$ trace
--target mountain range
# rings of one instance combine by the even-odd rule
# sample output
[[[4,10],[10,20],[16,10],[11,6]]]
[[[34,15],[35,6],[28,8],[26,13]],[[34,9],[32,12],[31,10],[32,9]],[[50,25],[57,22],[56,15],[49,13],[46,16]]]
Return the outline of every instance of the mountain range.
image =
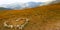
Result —
[[[12,10],[12,9],[1,7],[0,6],[0,10]]]
[[[15,3],[9,4],[5,4],[1,5],[5,8],[10,9],[19,9],[28,8],[32,8],[37,6],[41,6],[40,5],[45,3],[43,2],[29,2],[27,3]]]
[[[18,3],[17,1],[17,3],[5,4],[0,5],[3,7],[2,9],[6,8],[4,9],[18,9],[29,8],[33,8],[39,6],[50,4],[52,2],[48,3],[50,2],[32,2],[22,3]]]

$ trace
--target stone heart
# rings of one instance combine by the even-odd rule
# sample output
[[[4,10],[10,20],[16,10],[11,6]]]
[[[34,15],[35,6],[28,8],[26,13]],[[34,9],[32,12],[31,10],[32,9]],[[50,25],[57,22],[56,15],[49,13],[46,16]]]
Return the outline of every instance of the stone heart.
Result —
[[[4,22],[4,26],[10,28],[8,27],[12,28],[15,27],[13,28],[17,28],[21,29],[27,24],[29,20],[26,18],[19,18],[15,20],[9,20]]]

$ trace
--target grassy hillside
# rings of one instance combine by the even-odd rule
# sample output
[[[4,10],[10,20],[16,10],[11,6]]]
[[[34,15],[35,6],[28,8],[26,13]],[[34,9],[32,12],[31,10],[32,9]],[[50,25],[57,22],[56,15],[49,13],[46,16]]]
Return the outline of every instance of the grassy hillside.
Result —
[[[25,26],[23,30],[60,30],[60,3],[56,3],[58,4],[55,4],[44,6],[33,8],[21,10],[8,10],[0,11],[0,30],[20,30],[18,29],[14,29],[6,28],[3,26],[3,22],[8,20],[11,19],[12,21],[15,17],[15,19],[21,17],[28,18],[29,19],[29,23]],[[14,22],[15,21],[13,21],[13,22]]]

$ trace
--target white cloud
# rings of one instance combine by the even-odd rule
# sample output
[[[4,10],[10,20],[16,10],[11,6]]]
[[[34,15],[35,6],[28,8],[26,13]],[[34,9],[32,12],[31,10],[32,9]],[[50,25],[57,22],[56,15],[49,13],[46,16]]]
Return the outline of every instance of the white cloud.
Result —
[[[0,7],[8,7],[8,5],[12,6],[10,4],[12,4],[12,5],[16,3],[17,3],[23,6],[23,7],[28,6],[26,7],[30,6],[28,4],[24,5],[24,3],[31,2],[31,1],[36,2],[45,2],[45,3],[41,5],[48,4],[52,1],[55,1],[53,0],[0,0]],[[14,7],[10,7],[12,8]]]
[[[3,4],[9,4],[17,2],[24,3],[32,1],[38,2],[42,2],[53,1],[51,0],[0,0],[0,5]]]

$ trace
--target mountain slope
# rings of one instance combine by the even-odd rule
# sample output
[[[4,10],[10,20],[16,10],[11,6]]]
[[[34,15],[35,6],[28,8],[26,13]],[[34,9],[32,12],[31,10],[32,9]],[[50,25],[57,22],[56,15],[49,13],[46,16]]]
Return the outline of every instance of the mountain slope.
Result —
[[[55,4],[43,6],[32,8],[21,10],[8,10],[0,11],[0,19],[1,23],[0,21],[1,26],[0,24],[0,30],[20,30],[18,29],[13,29],[15,28],[9,29],[11,28],[6,28],[3,26],[3,22],[10,19],[13,20],[15,18],[15,19],[18,18],[25,17],[23,18],[28,18],[29,19],[29,23],[22,29],[25,30],[59,30],[60,28],[60,3],[56,3],[58,4]],[[14,22],[15,21],[13,21],[13,22]]]

